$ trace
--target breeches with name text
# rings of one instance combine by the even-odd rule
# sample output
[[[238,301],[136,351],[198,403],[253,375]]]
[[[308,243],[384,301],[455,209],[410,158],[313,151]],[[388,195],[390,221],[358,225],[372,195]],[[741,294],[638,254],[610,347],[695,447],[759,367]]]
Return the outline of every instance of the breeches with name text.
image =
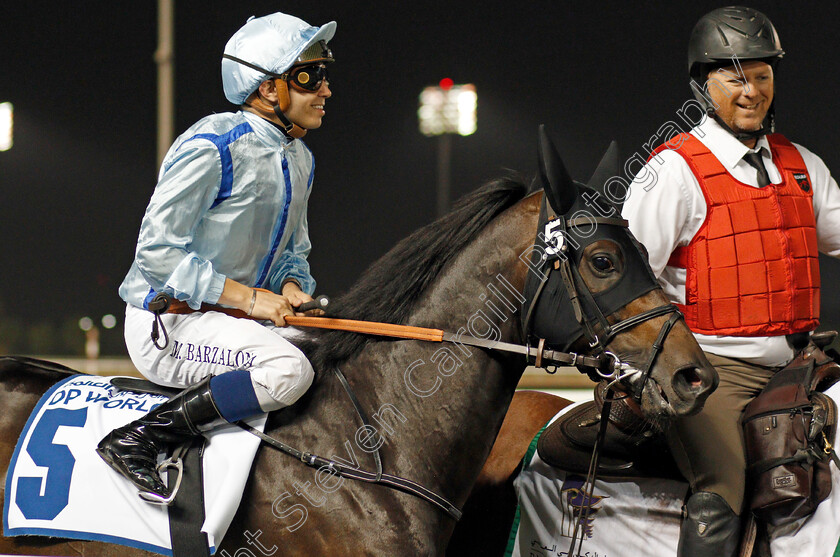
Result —
[[[125,324],[125,341],[131,360],[143,376],[158,384],[182,388],[196,383],[210,375],[215,375],[238,369],[249,371],[259,404],[263,410],[268,411],[291,405],[306,392],[315,377],[312,366],[301,351],[286,338],[301,333],[294,329],[267,325],[248,319],[239,319],[217,312],[182,314],[164,314],[162,319],[169,336],[169,342],[164,350],[157,350],[150,337],[154,314],[146,310],[128,305]]]

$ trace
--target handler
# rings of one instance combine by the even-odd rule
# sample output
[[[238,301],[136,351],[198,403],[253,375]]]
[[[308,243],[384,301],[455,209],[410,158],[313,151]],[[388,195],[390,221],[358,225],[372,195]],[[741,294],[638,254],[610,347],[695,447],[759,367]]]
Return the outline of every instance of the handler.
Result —
[[[315,285],[307,260],[310,249],[306,211],[314,173],[313,155],[300,139],[309,130],[320,127],[330,93],[326,65],[334,59],[326,43],[335,35],[335,21],[316,28],[293,16],[278,13],[250,20],[228,40],[222,59],[222,79],[226,98],[241,109],[236,113],[213,114],[197,122],[176,140],[164,158],[157,185],[141,224],[134,262],[118,293],[127,302],[125,340],[132,361],[144,376],[158,384],[186,388],[181,394],[104,438],[96,449],[104,460],[143,491],[159,496],[161,502],[171,494],[156,471],[158,454],[178,443],[224,424],[293,404],[310,387],[315,373],[303,353],[284,338],[285,317],[311,298]],[[157,293],[165,293],[188,305],[194,312],[161,316],[171,338],[166,349],[158,350],[150,337],[154,317],[147,306]],[[252,318],[235,318],[215,309],[238,309]]]
[[[623,212],[633,233],[648,248],[651,267],[671,300],[685,313],[686,321],[719,374],[720,383],[700,414],[678,420],[668,432],[669,445],[692,490],[681,531],[678,555],[684,557],[728,557],[736,554],[740,530],[740,515],[744,507],[745,451],[739,419],[746,404],[760,392],[773,374],[793,359],[794,351],[818,325],[820,292],[818,251],[840,257],[840,191],[821,158],[774,132],[774,76],[783,52],[773,24],[761,13],[745,6],[716,9],[699,19],[689,41],[689,76],[702,89],[707,84],[708,96],[695,89],[696,98],[708,111],[701,124],[658,148],[632,185]]]

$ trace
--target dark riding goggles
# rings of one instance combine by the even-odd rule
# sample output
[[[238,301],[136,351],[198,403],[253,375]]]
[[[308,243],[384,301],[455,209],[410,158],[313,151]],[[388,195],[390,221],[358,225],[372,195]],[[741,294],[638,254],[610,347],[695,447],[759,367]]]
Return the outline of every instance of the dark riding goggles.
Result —
[[[309,65],[296,67],[285,73],[285,79],[295,87],[304,91],[313,92],[318,91],[325,81],[329,83],[329,78],[327,68],[323,65]]]
[[[282,74],[277,74],[259,66],[233,56],[227,54],[223,54],[222,58],[228,59],[245,66],[261,72],[276,79],[281,79],[291,84],[298,89],[303,91],[312,92],[318,91],[324,81],[329,82],[328,72],[322,62],[333,60],[330,58],[318,63],[298,66],[292,68]],[[331,55],[331,52],[327,51]]]

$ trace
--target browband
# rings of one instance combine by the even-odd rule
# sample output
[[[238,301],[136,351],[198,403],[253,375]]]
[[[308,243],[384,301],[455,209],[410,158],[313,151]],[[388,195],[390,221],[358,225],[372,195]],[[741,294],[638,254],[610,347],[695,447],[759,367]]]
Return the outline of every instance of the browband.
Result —
[[[566,228],[584,225],[600,224],[620,226],[625,228],[629,226],[628,220],[618,218],[604,217],[591,216],[587,217],[580,217],[566,221]]]

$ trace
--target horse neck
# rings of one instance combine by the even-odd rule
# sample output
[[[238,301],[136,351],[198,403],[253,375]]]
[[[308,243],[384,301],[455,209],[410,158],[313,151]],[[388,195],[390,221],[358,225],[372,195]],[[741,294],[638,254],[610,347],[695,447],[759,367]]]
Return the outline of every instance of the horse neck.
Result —
[[[525,365],[524,358],[451,343],[398,342],[373,344],[350,364],[370,376],[374,410],[388,407],[389,426],[379,431],[388,441],[381,449],[387,468],[437,490],[458,505],[464,501],[489,451]],[[529,197],[497,217],[444,271],[422,297],[408,322],[413,325],[440,328],[450,332],[511,342],[519,342],[519,309],[527,268],[518,257],[532,244],[537,220],[538,198]]]

